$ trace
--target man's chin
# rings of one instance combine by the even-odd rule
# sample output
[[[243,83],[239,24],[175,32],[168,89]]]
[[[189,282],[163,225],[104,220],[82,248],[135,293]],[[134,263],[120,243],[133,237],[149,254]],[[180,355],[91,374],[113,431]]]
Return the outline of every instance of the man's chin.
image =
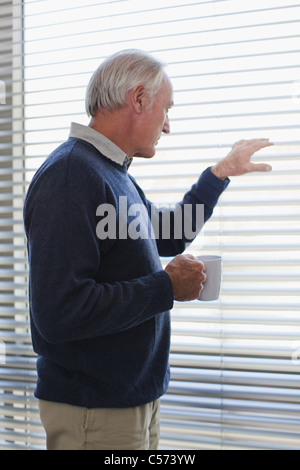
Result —
[[[143,152],[134,154],[133,157],[145,158],[149,159],[154,157],[156,152],[156,151],[154,148],[152,152]]]

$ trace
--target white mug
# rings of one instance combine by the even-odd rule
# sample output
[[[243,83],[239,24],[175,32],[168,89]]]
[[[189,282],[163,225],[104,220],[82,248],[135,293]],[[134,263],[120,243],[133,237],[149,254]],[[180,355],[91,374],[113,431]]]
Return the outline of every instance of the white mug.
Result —
[[[202,262],[203,262],[206,268],[205,271],[207,279],[203,284],[203,289],[198,300],[203,301],[210,301],[217,300],[219,296],[221,287],[222,271],[222,260],[221,256],[204,255],[202,256],[197,256],[197,259]]]

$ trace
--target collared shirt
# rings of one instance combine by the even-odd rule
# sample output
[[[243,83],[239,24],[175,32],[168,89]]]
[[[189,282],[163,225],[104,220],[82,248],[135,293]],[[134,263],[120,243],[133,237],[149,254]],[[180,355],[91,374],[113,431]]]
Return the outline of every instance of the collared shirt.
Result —
[[[94,146],[100,153],[116,163],[122,166],[129,166],[133,158],[130,158],[116,145],[110,140],[106,137],[97,131],[90,127],[86,126],[76,123],[72,122],[69,137],[77,138],[88,142]]]

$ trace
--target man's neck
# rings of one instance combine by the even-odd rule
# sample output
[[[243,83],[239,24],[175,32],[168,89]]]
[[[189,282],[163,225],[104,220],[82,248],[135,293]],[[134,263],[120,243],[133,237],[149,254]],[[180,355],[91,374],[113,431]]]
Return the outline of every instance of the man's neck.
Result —
[[[106,110],[103,112],[98,111],[96,116],[91,119],[89,126],[106,137],[121,149],[129,158],[132,157],[129,143],[130,141],[130,133],[132,130],[132,126],[130,126],[130,118],[129,113],[126,112],[126,108],[123,108],[119,110],[110,111]]]

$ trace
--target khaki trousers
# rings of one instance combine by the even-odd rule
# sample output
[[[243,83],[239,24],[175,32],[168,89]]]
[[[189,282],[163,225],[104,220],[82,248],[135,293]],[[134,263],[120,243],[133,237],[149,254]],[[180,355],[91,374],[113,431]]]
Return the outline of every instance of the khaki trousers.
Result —
[[[39,405],[41,420],[47,434],[47,450],[154,450],[158,449],[160,421],[159,412],[159,400],[149,404],[133,408],[104,408],[90,409],[47,401],[39,400]]]

